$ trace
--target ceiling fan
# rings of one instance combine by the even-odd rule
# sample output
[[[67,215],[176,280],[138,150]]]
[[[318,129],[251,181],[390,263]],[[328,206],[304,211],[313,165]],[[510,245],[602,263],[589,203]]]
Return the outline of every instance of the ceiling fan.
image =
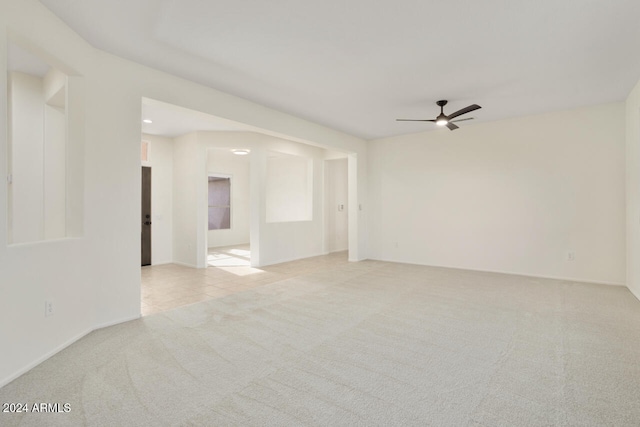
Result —
[[[434,119],[395,119],[398,121],[414,121],[433,122],[440,126],[446,126],[452,131],[459,128],[454,122],[464,121],[473,119],[473,117],[460,119],[456,120],[451,120],[457,117],[470,112],[482,108],[478,104],[473,104],[457,111],[447,116],[443,112],[443,107],[447,104],[448,100],[441,100],[436,103],[441,109],[441,113]]]

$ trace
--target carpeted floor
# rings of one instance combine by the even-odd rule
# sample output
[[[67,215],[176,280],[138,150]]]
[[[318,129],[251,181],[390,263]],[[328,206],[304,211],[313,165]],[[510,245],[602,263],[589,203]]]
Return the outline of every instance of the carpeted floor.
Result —
[[[70,413],[0,414],[1,426],[158,426],[169,425],[218,426],[375,426],[553,426],[640,426],[640,304],[626,288],[371,261],[334,263],[332,268],[144,318],[94,332],[0,390],[0,402],[38,402],[69,403]]]

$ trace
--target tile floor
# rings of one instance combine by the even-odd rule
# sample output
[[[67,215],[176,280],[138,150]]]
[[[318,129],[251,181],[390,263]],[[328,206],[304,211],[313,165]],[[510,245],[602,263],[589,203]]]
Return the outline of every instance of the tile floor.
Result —
[[[208,258],[207,262],[210,267],[227,267],[246,266],[250,266],[250,258],[251,254],[249,244],[245,245],[241,245],[216,248],[210,248],[208,254]]]
[[[337,263],[348,263],[347,251],[278,264],[260,268],[252,268],[249,264],[250,253],[248,245],[211,249],[208,258],[209,267],[205,269],[197,269],[175,264],[142,267],[141,295],[142,299],[141,311],[143,316],[173,309],[179,307],[244,291],[278,281],[310,273],[322,269],[330,268]]]

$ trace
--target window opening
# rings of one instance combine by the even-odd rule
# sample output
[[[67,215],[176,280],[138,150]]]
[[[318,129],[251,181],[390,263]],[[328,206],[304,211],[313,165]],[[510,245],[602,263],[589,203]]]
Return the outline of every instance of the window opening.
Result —
[[[222,230],[231,228],[231,208],[230,204],[231,198],[231,178],[219,176],[208,176],[208,230]]]

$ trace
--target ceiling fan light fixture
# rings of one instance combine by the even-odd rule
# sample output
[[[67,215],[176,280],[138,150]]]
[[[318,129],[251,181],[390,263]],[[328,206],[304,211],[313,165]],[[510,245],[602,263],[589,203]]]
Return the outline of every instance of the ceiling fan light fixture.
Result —
[[[473,104],[447,115],[445,115],[443,110],[445,105],[447,104],[447,100],[440,100],[435,103],[440,107],[441,111],[439,115],[434,119],[395,119],[399,121],[428,122],[432,122],[439,126],[445,126],[452,131],[459,128],[454,122],[469,120],[473,119],[472,117],[460,119],[458,117],[481,108],[478,104]]]

